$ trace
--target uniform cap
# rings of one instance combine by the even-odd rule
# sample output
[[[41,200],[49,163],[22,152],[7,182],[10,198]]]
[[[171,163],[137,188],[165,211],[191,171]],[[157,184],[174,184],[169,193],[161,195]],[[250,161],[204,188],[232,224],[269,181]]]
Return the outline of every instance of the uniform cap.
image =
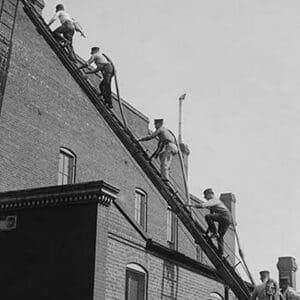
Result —
[[[261,275],[270,275],[270,272],[266,270],[263,270],[258,273]]]
[[[98,47],[92,47],[91,50],[94,51],[99,51],[101,49]]]
[[[214,194],[213,190],[210,188],[208,188],[204,190],[203,193],[205,196],[209,194]]]
[[[57,6],[56,4],[56,11],[63,10],[64,10],[64,6],[62,4],[58,4]]]
[[[156,119],[155,118],[154,123],[163,123],[164,120],[162,119]]]

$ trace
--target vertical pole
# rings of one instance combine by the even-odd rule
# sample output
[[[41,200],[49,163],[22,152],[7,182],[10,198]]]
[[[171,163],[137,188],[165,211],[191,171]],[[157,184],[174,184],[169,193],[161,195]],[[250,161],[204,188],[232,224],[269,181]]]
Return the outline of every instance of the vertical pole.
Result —
[[[179,97],[179,118],[178,135],[178,141],[180,145],[182,142],[182,103],[185,98],[186,94],[184,94]]]
[[[183,158],[181,151],[180,145],[182,142],[182,103],[185,98],[186,94],[184,94],[179,97],[179,118],[178,137],[178,142],[175,138],[177,146],[179,155],[180,163],[182,171],[183,176],[184,184],[186,195],[186,203],[189,204],[190,204],[190,197],[187,182],[187,178],[184,165]]]
[[[229,287],[225,285],[224,294],[224,300],[229,300]]]
[[[184,165],[183,160],[182,154],[181,152],[180,145],[177,141],[176,139],[176,141],[180,162],[181,167],[183,176],[184,183],[186,195],[186,204],[191,204],[191,203],[188,187],[187,182],[187,178]]]

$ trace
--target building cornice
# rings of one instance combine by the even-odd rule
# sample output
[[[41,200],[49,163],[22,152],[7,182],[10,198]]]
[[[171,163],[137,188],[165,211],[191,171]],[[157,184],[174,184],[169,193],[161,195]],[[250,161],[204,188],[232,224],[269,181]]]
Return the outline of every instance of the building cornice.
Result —
[[[68,205],[89,203],[93,202],[98,203],[104,206],[109,206],[116,197],[119,191],[118,189],[102,181],[91,182],[78,184],[57,186],[48,187],[33,189],[14,191],[0,193],[0,211],[4,211],[26,209],[41,207],[54,206]]]

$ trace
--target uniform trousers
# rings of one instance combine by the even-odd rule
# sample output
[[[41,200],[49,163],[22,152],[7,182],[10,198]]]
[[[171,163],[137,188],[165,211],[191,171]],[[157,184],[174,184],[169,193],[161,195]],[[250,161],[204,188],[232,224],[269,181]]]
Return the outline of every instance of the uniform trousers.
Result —
[[[178,150],[176,145],[173,143],[170,142],[166,144],[163,149],[160,153],[159,155],[160,163],[160,167],[161,175],[163,180],[169,180],[169,172],[172,161],[173,155],[177,154]]]

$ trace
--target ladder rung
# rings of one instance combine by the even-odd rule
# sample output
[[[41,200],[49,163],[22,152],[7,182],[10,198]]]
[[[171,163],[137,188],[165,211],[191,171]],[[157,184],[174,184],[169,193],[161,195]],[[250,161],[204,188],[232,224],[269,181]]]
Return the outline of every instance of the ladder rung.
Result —
[[[10,0],[5,0],[8,2],[13,6],[14,6],[15,9],[17,6],[17,4],[19,2],[15,1],[17,2],[16,4]]]
[[[10,45],[10,41],[4,36],[0,34],[0,42],[1,42],[8,46]]]
[[[9,29],[11,30],[14,28],[11,27],[6,23],[2,21],[0,21],[0,24],[2,24]]]
[[[2,11],[4,12],[12,18],[14,18],[14,15],[9,12],[9,11],[4,8],[3,9]]]
[[[235,265],[233,266],[234,270],[240,263],[241,265],[241,261],[240,261]]]
[[[9,53],[8,55],[9,51],[6,51],[0,50],[0,62],[5,59],[6,60],[8,59]]]

